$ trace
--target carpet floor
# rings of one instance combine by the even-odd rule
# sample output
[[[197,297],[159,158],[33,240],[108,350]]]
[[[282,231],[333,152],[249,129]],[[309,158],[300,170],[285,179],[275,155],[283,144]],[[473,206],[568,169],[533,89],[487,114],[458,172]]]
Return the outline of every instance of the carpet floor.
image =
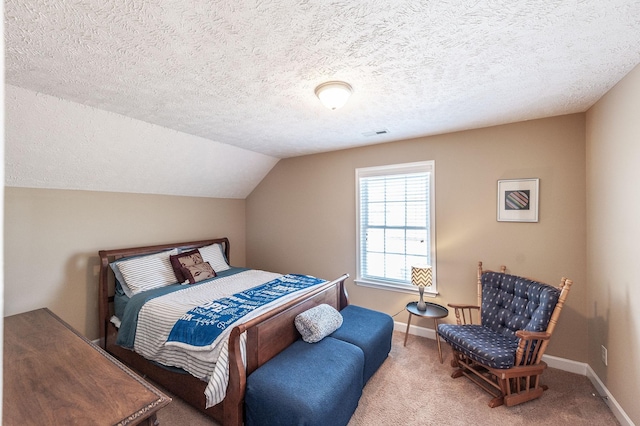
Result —
[[[349,426],[392,425],[529,425],[595,426],[618,425],[616,418],[602,399],[593,395],[597,392],[587,377],[551,368],[542,375],[542,382],[550,387],[541,398],[512,407],[501,406],[494,408],[488,408],[489,395],[465,378],[452,379],[450,375],[453,370],[449,363],[452,355],[448,345],[442,344],[444,363],[440,364],[435,340],[410,335],[406,347],[403,346],[404,333],[394,332],[391,354],[365,387],[357,409],[349,422]],[[158,412],[158,419],[163,426],[184,426],[217,425],[214,421],[189,406],[178,398],[174,397],[173,402]]]

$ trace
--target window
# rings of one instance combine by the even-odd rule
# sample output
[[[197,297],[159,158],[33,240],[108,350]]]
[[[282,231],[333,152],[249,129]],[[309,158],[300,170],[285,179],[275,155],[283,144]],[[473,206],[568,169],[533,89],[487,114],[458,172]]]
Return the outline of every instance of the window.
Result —
[[[424,289],[426,293],[436,293],[436,277],[434,195],[434,175],[435,165],[433,161],[386,166],[356,169],[357,225],[357,271],[356,284],[415,293],[416,287],[411,284],[411,266],[432,266],[433,284],[431,288]]]

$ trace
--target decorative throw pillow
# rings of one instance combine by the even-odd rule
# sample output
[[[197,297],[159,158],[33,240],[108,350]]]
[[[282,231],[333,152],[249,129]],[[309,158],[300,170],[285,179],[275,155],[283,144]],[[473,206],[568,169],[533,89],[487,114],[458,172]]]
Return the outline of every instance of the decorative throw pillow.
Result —
[[[216,277],[216,273],[208,262],[200,263],[183,267],[181,272],[189,282],[191,284],[197,283],[206,279]]]
[[[296,327],[305,342],[310,343],[318,342],[336,330],[342,325],[343,319],[341,314],[334,308],[326,304],[321,304],[297,315],[294,321]]]
[[[170,261],[177,280],[181,283],[185,283],[188,279],[182,272],[182,268],[183,268],[203,263],[203,259],[200,253],[197,249],[187,251],[179,254],[170,256]]]

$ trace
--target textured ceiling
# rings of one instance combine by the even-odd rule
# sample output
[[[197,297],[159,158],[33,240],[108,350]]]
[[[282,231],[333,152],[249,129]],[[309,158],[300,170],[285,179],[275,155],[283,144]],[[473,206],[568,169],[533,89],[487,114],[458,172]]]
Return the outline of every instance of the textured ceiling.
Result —
[[[245,199],[277,162],[276,158],[172,130],[98,109],[85,106],[11,85],[5,85],[5,186],[17,187],[82,190]]]
[[[640,1],[618,0],[478,0],[383,1],[237,0],[86,0],[5,0],[6,83],[112,112],[210,140],[280,158],[543,117],[584,111],[640,62]],[[344,108],[333,112],[321,106],[313,91],[322,82],[336,79],[351,83],[355,93]],[[386,128],[388,135],[364,136]]]

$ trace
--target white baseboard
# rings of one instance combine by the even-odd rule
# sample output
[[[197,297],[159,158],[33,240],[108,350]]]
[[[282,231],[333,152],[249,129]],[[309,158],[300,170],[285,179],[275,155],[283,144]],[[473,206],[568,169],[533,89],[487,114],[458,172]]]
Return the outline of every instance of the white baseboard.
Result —
[[[618,421],[619,421],[622,426],[634,426],[633,422],[624,411],[600,379],[589,365],[587,365],[586,375],[590,380],[596,389],[599,395],[603,397],[604,401],[609,407]]]
[[[429,338],[435,341],[435,331],[432,329],[411,325],[409,330],[409,334]],[[394,331],[399,331],[405,333],[407,327],[407,323],[402,323],[395,321],[394,324]]]
[[[586,376],[588,364],[567,359],[557,357],[549,355],[543,355],[542,359],[550,367],[577,374],[584,376]]]
[[[622,426],[635,426],[633,422],[628,416],[617,402],[613,396],[588,364],[548,355],[543,355],[543,359],[549,367],[558,369],[587,377],[592,382],[598,393],[604,400]],[[427,338],[435,340],[435,331],[432,329],[411,325],[409,329],[409,334]],[[407,323],[394,322],[394,330],[405,333],[407,327]]]

